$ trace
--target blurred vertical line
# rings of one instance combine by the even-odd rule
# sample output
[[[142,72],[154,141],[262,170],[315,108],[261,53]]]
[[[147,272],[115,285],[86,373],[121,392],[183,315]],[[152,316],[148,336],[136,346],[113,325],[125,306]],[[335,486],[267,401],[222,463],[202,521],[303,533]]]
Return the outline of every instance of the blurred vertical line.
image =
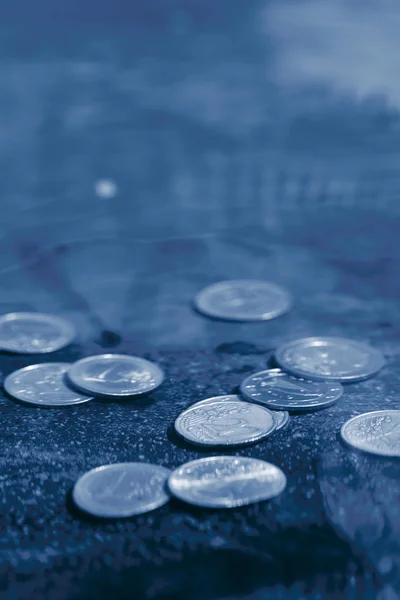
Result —
[[[206,191],[210,198],[208,206],[212,208],[209,215],[210,228],[210,232],[217,232],[224,228],[225,219],[223,214],[224,204],[227,189],[226,180],[227,161],[225,156],[221,152],[216,152],[211,154],[206,162],[206,168],[205,181],[209,182]]]

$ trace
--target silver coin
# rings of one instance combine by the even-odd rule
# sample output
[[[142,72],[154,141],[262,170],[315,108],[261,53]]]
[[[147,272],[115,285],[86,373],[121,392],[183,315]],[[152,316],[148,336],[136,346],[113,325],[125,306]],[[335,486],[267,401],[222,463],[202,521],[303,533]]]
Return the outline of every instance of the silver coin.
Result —
[[[115,354],[105,354],[93,356],[80,360],[73,364],[68,373],[68,377],[74,386],[87,393],[103,397],[126,397],[148,393],[157,388],[162,382],[164,378],[163,371],[155,364],[139,357]]]
[[[242,506],[261,501],[270,499],[282,493],[286,486],[286,477],[282,471],[274,465],[259,459],[240,457],[217,456],[204,458],[186,463],[173,471],[168,480],[169,489],[174,496],[188,503],[199,506],[214,508],[228,508]]]
[[[32,365],[18,370],[7,376],[4,382],[4,388],[8,394],[21,401],[39,406],[63,406],[79,404],[93,399],[91,397],[82,394],[68,387],[65,381],[65,376],[71,365],[70,363],[44,363],[42,364]]]
[[[380,410],[359,415],[352,418],[345,423],[341,429],[341,435],[343,440],[353,447],[363,451],[383,456],[400,457],[400,410]]]
[[[248,399],[266,406],[271,409],[285,409],[289,411],[317,410],[330,406],[343,395],[343,388],[341,384],[336,382],[325,382],[311,381],[294,377],[278,369],[270,369],[253,374],[242,382],[240,388],[242,394]]]
[[[293,341],[281,346],[276,353],[276,360],[282,368],[296,376],[315,380],[336,381],[358,381],[366,379],[379,371],[384,365],[384,357],[380,351],[365,344],[344,338],[336,337],[311,337]]]
[[[128,517],[151,511],[165,504],[169,500],[166,485],[170,470],[154,464],[132,462],[130,463],[120,463],[98,467],[88,472],[78,479],[73,489],[73,499],[79,508],[97,517],[112,518]]]
[[[9,352],[31,354],[50,353],[58,350],[71,343],[76,334],[73,325],[61,318],[50,314],[21,312],[19,313],[9,313],[0,317],[0,349]]]
[[[287,312],[292,306],[292,297],[286,290],[276,284],[264,281],[250,280],[234,280],[230,281],[223,281],[209,286],[202,290],[195,298],[195,305],[199,311],[208,316],[221,319],[245,321],[273,319]]]
[[[230,396],[214,397],[212,402],[195,404],[180,414],[175,423],[175,428],[178,433],[187,440],[196,444],[208,446],[235,446],[253,443],[270,435],[276,428],[276,422],[274,414],[269,410],[257,405],[242,401],[238,396],[232,395]]]
[[[267,407],[272,410],[276,421],[276,431],[282,428],[288,423],[289,419],[289,413],[286,411],[275,410],[274,407]],[[196,405],[207,404],[212,404],[215,402],[215,398],[210,398],[197,402]],[[219,402],[231,402],[231,396],[221,396],[217,398],[219,398]],[[250,399],[244,398],[243,401],[251,401]],[[237,396],[238,399],[242,401],[242,399]]]

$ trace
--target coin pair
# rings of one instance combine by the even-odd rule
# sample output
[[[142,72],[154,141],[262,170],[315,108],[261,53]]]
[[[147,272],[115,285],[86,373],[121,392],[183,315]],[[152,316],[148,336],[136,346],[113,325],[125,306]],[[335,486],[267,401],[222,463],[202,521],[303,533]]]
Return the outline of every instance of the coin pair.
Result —
[[[25,367],[8,375],[4,382],[4,387],[8,394],[21,401],[40,406],[63,406],[79,404],[92,400],[94,396],[110,398],[118,398],[139,395],[151,392],[162,383],[164,376],[163,371],[155,364],[138,357],[114,354],[106,354],[85,358],[73,364],[67,363],[44,363]]]
[[[167,503],[171,494],[188,503],[199,506],[214,508],[230,508],[270,499],[280,494],[286,488],[286,476],[278,467],[262,460],[242,457],[208,457],[187,463],[173,471],[157,465],[145,463],[120,463],[96,468],[83,475],[76,483],[73,490],[73,498],[78,507],[94,516],[106,518],[116,518],[127,517],[151,511]]]

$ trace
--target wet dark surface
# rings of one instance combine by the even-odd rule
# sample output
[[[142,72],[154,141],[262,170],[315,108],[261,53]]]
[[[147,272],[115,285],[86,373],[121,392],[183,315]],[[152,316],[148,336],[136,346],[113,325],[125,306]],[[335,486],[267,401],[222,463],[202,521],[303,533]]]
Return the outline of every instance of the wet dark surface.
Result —
[[[369,410],[400,407],[400,255],[399,102],[393,55],[398,55],[396,24],[399,18],[393,4],[324,3],[302,2],[303,10],[283,2],[155,2],[151,9],[140,3],[69,3],[68,7],[42,1],[1,7],[0,154],[1,182],[0,311],[31,310],[54,312],[72,320],[78,328],[78,341],[65,350],[38,358],[1,355],[1,376],[33,362],[68,361],[109,350],[137,354],[157,361],[166,371],[166,383],[149,397],[128,401],[96,401],[70,409],[38,409],[1,398],[0,475],[1,528],[0,545],[1,594],[14,599],[84,600],[88,598],[211,599],[396,599],[400,592],[399,499],[399,462],[353,453],[339,443],[338,430],[347,418]],[[384,352],[388,364],[376,378],[348,386],[336,406],[316,413],[293,416],[288,426],[261,443],[236,452],[277,463],[289,477],[287,491],[273,501],[231,511],[199,510],[174,501],[151,514],[125,520],[99,522],[78,512],[69,497],[75,479],[87,469],[110,462],[144,460],[171,467],[211,453],[188,446],[173,433],[172,423],[182,409],[209,396],[236,392],[243,377],[270,364],[274,347],[298,335],[343,335],[373,344]],[[238,277],[268,278],[290,289],[296,301],[290,314],[270,322],[238,324],[206,319],[192,309],[192,296],[209,282]],[[100,179],[113,179],[118,189],[113,198],[97,197],[94,184]],[[368,35],[368,46],[356,37],[360,22]],[[344,52],[353,59],[342,68]]]

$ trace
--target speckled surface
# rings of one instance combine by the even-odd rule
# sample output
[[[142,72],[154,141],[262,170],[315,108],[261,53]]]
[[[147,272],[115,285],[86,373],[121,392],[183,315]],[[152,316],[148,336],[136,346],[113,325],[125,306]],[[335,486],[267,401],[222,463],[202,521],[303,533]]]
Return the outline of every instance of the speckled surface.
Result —
[[[0,259],[0,311],[31,310],[54,312],[71,320],[78,327],[77,343],[52,355],[50,360],[70,361],[107,350],[135,354],[157,361],[167,373],[163,386],[147,398],[125,401],[95,401],[76,407],[45,409],[25,406],[1,395],[0,476],[0,595],[13,600],[85,600],[89,599],[232,600],[396,600],[400,590],[399,501],[399,462],[356,454],[339,444],[338,429],[351,416],[369,410],[400,407],[400,356],[399,133],[396,89],[389,86],[391,106],[385,97],[369,99],[368,84],[355,92],[356,67],[348,90],[340,88],[329,52],[329,28],[320,12],[327,46],[318,55],[329,77],[317,86],[300,69],[308,26],[298,13],[293,36],[286,2],[205,2],[172,0],[168,7],[161,0],[153,11],[139,3],[68,3],[68,10],[42,0],[33,5],[25,2],[0,7],[3,52],[0,155],[2,173]],[[261,443],[241,449],[238,454],[266,459],[284,469],[289,481],[281,497],[236,511],[198,510],[175,501],[150,514],[119,521],[99,522],[80,513],[71,502],[71,489],[78,476],[95,465],[128,460],[152,461],[170,468],[210,452],[186,445],[171,429],[180,410],[208,396],[235,393],[243,377],[270,364],[273,350],[280,342],[307,335],[342,335],[370,343],[383,351],[388,364],[376,378],[347,386],[339,403],[321,412],[293,416],[286,427]],[[285,316],[267,323],[235,324],[206,319],[192,310],[192,296],[206,284],[235,277],[267,278],[290,289],[296,306]],[[351,23],[368,22],[372,48],[377,13],[381,29],[389,9],[345,8],[340,1],[336,18],[327,20],[343,30],[340,47],[354,34]],[[2,376],[37,359],[1,354]],[[96,180],[110,177],[118,188],[114,199],[95,195]],[[299,56],[298,78],[287,65]],[[303,5],[314,16],[312,0]]]

